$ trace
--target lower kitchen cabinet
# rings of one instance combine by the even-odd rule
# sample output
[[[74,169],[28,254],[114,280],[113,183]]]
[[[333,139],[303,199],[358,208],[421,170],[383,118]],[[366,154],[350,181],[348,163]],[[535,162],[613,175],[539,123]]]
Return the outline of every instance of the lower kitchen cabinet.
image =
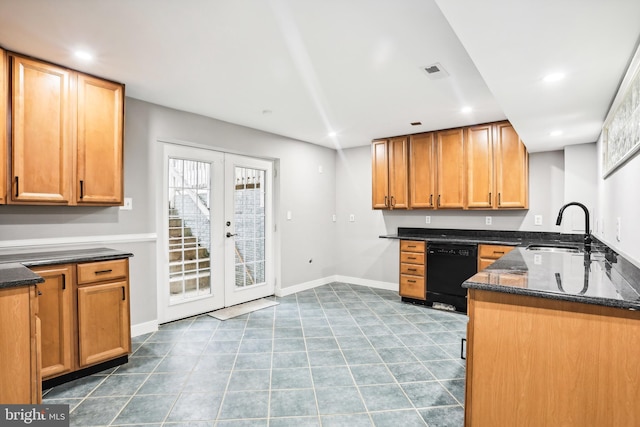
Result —
[[[487,267],[492,264],[498,259],[515,248],[513,246],[501,245],[492,245],[478,244],[478,271],[482,271]]]
[[[425,257],[425,252],[426,242],[420,241],[400,240],[400,273],[399,294],[404,297],[422,300],[426,300],[426,283],[425,274],[426,270]]]
[[[42,376],[46,380],[77,371],[91,366],[127,355],[131,350],[128,263],[128,259],[113,260],[32,268],[33,271],[44,278],[45,282],[41,285],[40,305],[42,324]]]
[[[465,404],[465,427],[522,426],[601,426],[634,427],[640,425],[640,361],[637,356],[640,352],[640,312],[611,307],[481,290],[471,288],[468,295],[469,307]]]
[[[38,300],[39,306],[39,317],[41,321],[42,377],[45,379],[70,372],[74,369],[73,357],[75,353],[75,344],[72,338],[74,326],[73,291],[75,265],[57,265],[53,266],[32,268],[31,270],[43,278],[45,282],[38,285],[38,289],[40,293]]]
[[[39,356],[39,327],[37,290],[36,285],[0,289],[0,340],[3,344],[0,348],[0,404],[36,404],[41,402],[41,382]]]

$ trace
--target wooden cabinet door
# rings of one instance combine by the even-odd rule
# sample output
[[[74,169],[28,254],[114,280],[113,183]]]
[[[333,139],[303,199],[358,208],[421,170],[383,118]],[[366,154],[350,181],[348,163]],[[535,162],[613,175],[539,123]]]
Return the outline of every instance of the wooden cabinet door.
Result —
[[[389,207],[389,169],[387,143],[386,139],[372,142],[372,209],[385,209]]]
[[[6,204],[7,188],[7,180],[8,176],[7,171],[8,158],[7,135],[7,118],[8,82],[8,71],[6,53],[4,50],[0,49],[0,204]]]
[[[0,344],[0,398],[1,404],[25,404],[40,403],[41,399],[40,378],[37,349],[37,302],[35,286],[24,286],[0,289]]]
[[[81,204],[123,204],[123,86],[119,84],[78,73],[77,104],[77,177],[75,185],[76,203]]]
[[[409,201],[408,182],[408,137],[391,138],[388,143],[389,167],[389,192],[390,196],[389,203],[391,209],[407,209]]]
[[[41,345],[42,353],[41,357],[42,377],[45,379],[72,371],[75,367],[73,361],[74,348],[73,333],[73,276],[73,266],[67,265],[56,265],[58,266],[32,268],[33,271],[45,279],[45,282],[38,285],[38,289],[41,293],[38,300],[39,304],[39,317],[41,321]]]
[[[108,283],[82,286],[77,289],[79,361],[80,367],[84,367],[128,354],[131,348],[130,339],[130,324],[128,304],[128,281],[118,281]]]
[[[465,151],[467,163],[467,179],[466,183],[467,191],[467,207],[489,209],[494,206],[494,202],[497,197],[494,192],[493,149],[493,126],[491,124],[466,128]]]
[[[434,208],[436,197],[436,166],[434,134],[432,133],[412,135],[409,142],[409,187],[410,191],[409,208]]]
[[[497,203],[497,208],[528,208],[528,154],[526,148],[509,122],[503,122],[495,125],[494,145],[496,170],[496,180],[498,196]]]
[[[10,202],[27,203],[69,204],[72,166],[70,129],[71,119],[70,88],[70,71],[59,67],[10,54],[12,87],[11,100],[11,154],[12,160]]]
[[[460,209],[465,207],[465,170],[464,141],[463,128],[443,131],[436,133],[438,166],[437,171],[437,181],[438,197],[436,202],[437,208],[455,208]]]

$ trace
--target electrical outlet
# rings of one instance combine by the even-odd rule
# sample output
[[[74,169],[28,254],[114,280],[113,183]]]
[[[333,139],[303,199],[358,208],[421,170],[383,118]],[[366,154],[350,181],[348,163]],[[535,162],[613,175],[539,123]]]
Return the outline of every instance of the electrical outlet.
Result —
[[[431,218],[430,216],[426,216],[425,218],[425,222],[426,224],[430,224],[431,222]]]
[[[287,211],[286,216],[287,220],[292,220],[292,211]]]
[[[121,207],[120,205],[120,210],[132,210],[132,198],[127,198],[125,197],[123,201],[123,205]]]
[[[335,222],[337,221],[337,217],[336,214],[333,214],[332,217],[332,221]]]
[[[485,224],[488,225],[492,225],[492,217],[490,216],[486,216],[485,219]]]
[[[318,173],[322,174],[323,172],[323,167],[324,166],[320,165],[318,167]]]
[[[616,239],[617,241],[621,241],[621,219],[622,218],[618,217],[616,219]]]
[[[534,257],[534,264],[537,265],[541,265],[542,263],[542,256],[539,254],[535,254]]]
[[[354,214],[350,214],[349,219],[350,222],[355,222],[355,216]]]
[[[543,222],[543,218],[542,215],[535,215],[534,218],[534,225],[539,226],[541,226]]]

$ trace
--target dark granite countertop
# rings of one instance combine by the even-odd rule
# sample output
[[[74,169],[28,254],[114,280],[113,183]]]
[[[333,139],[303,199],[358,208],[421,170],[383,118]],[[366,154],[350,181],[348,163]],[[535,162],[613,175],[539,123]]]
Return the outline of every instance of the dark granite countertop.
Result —
[[[44,279],[38,275],[34,273],[29,269],[21,264],[17,263],[8,263],[4,264],[0,264],[0,289],[21,286],[26,286],[44,282]]]
[[[601,251],[569,253],[532,251],[521,246],[505,255],[484,270],[465,281],[462,287],[514,294],[608,306],[626,309],[640,310],[640,298],[638,277],[623,277],[613,265],[618,262],[617,256],[614,263],[610,255],[614,254],[607,249]]]
[[[4,255],[0,255],[0,288],[29,285],[45,281],[28,268],[30,267],[42,266],[69,263],[74,263],[91,262],[112,260],[133,257],[132,253],[106,248],[94,248],[90,249],[38,252],[19,253]]]
[[[499,244],[519,246],[485,269],[473,276],[463,283],[463,287],[561,300],[600,305],[636,310],[640,310],[640,269],[596,239],[590,251],[585,252],[581,234],[570,234],[508,231],[398,228],[398,235],[385,235],[380,238],[468,244]],[[566,244],[576,247],[581,252],[573,253],[531,251],[525,248],[530,245],[553,245]]]

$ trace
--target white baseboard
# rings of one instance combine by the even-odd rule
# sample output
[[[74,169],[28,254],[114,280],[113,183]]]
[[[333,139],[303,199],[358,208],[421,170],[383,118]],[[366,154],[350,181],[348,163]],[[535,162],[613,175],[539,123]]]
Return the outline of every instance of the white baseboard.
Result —
[[[281,297],[293,294],[299,292],[311,289],[336,281],[335,278],[337,276],[330,276],[323,278],[283,288],[276,290],[276,296]]]
[[[307,282],[277,290],[275,296],[282,297],[324,285],[334,282],[341,282],[379,289],[383,289],[398,292],[399,290],[399,283],[386,282],[339,275],[333,275]]]
[[[373,280],[339,275],[334,276],[334,281],[352,284],[370,287],[372,288],[388,290],[398,292],[399,290],[399,285],[398,283]]]
[[[157,320],[152,320],[154,321],[150,321],[134,325],[131,326],[131,336],[134,337],[157,331],[159,325]]]

